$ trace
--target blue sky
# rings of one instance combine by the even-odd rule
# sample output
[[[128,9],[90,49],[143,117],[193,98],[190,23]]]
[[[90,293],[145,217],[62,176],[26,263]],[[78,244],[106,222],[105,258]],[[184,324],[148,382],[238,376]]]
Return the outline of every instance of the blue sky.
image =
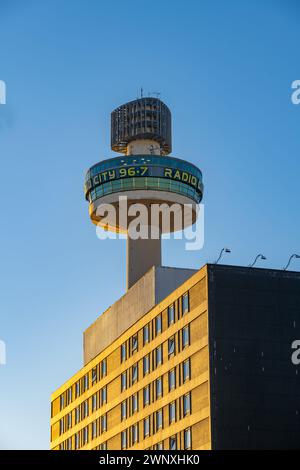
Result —
[[[125,292],[125,241],[98,241],[95,229],[89,221],[87,204],[83,196],[83,179],[85,170],[98,161],[113,156],[110,147],[110,113],[116,106],[137,97],[141,84],[146,92],[158,89],[173,113],[173,155],[193,162],[202,169],[205,187],[205,245],[201,252],[185,252],[183,241],[163,241],[163,261],[165,265],[198,268],[206,262],[213,262],[221,248],[227,244],[233,252],[224,259],[229,264],[248,265],[259,251],[268,256],[264,267],[281,268],[291,253],[300,251],[299,240],[300,107],[291,103],[291,82],[300,78],[299,59],[299,7],[296,0],[227,0],[173,0],[131,1],[65,0],[0,0],[0,78],[7,84],[7,105],[0,105],[1,211],[0,249],[1,255],[0,338],[7,344],[7,365],[0,368],[0,448],[41,449],[49,447],[49,394],[82,366],[82,332],[103,311]],[[291,268],[300,269],[296,261]]]

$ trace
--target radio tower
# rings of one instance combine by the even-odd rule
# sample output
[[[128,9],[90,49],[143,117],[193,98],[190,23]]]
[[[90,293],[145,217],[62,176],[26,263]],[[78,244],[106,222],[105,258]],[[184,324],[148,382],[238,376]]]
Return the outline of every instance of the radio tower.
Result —
[[[85,196],[89,203],[89,214],[93,223],[113,232],[127,233],[127,290],[154,265],[161,266],[161,234],[182,229],[194,223],[197,217],[197,209],[203,194],[202,173],[197,167],[187,161],[169,156],[172,148],[171,135],[171,111],[160,99],[152,97],[142,97],[118,107],[111,114],[111,149],[123,155],[102,161],[92,166],[87,172],[85,180]],[[147,208],[148,216],[143,232],[147,238],[133,239],[130,233],[130,223],[138,214],[130,215],[130,208],[134,209],[133,204],[142,204]],[[164,204],[169,210],[171,224],[164,224],[164,211],[156,224],[151,216],[151,209],[154,204]],[[114,205],[116,218],[99,210],[105,204]],[[190,207],[190,214],[188,218],[183,207]],[[123,208],[122,201],[126,195],[127,207]],[[178,204],[177,213],[172,211],[174,203]]]

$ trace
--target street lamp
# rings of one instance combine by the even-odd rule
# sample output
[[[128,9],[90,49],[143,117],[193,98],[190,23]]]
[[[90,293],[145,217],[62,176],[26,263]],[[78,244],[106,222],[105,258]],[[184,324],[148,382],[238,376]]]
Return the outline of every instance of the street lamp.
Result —
[[[296,254],[292,254],[289,259],[288,263],[287,264],[283,269],[284,271],[287,270],[287,269],[289,266],[293,258],[298,259],[300,258],[300,255]]]
[[[229,248],[224,247],[221,251],[218,258],[215,262],[215,264],[219,264],[218,263],[220,260],[224,252],[227,253],[231,253],[231,250]]]
[[[268,259],[262,254],[258,254],[254,260],[255,261],[251,264],[247,266],[250,267],[254,267],[254,266],[258,260],[259,259],[264,260]]]

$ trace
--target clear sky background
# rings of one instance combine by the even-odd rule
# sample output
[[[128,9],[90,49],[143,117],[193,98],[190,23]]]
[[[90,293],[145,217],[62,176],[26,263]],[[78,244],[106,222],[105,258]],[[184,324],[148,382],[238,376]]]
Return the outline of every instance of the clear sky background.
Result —
[[[50,394],[82,366],[82,332],[102,312],[123,294],[125,289],[125,241],[100,241],[88,217],[88,206],[83,196],[84,171],[91,165],[114,154],[110,149],[110,112],[117,106],[138,96],[141,84],[145,93],[158,90],[173,114],[173,155],[193,162],[202,169],[205,187],[205,245],[201,252],[184,251],[184,241],[163,241],[163,261],[165,265],[199,268],[206,262],[213,262],[224,245],[233,250],[223,261],[229,264],[248,265],[260,251],[269,259],[259,266],[281,269],[291,253],[300,251],[299,193],[300,107],[291,103],[291,82],[300,78],[299,54],[300,34],[299,25],[300,13],[299,2],[290,0],[155,0],[149,1],[125,0],[0,0],[0,79],[7,83],[7,105],[0,105],[1,211],[0,247],[1,253],[0,338],[7,344],[7,366],[0,366],[0,448],[44,449],[49,447],[49,428]],[[300,263],[294,262],[292,269],[300,269]]]

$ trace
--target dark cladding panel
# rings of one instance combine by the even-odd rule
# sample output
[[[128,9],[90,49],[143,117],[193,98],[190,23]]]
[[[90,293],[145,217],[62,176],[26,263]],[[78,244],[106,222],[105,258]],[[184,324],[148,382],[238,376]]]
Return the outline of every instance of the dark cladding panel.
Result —
[[[291,345],[295,339],[300,339],[300,273],[216,265],[208,265],[210,358],[212,422],[212,440],[214,449],[225,449],[300,448],[300,366],[293,365],[291,359],[292,352]]]

